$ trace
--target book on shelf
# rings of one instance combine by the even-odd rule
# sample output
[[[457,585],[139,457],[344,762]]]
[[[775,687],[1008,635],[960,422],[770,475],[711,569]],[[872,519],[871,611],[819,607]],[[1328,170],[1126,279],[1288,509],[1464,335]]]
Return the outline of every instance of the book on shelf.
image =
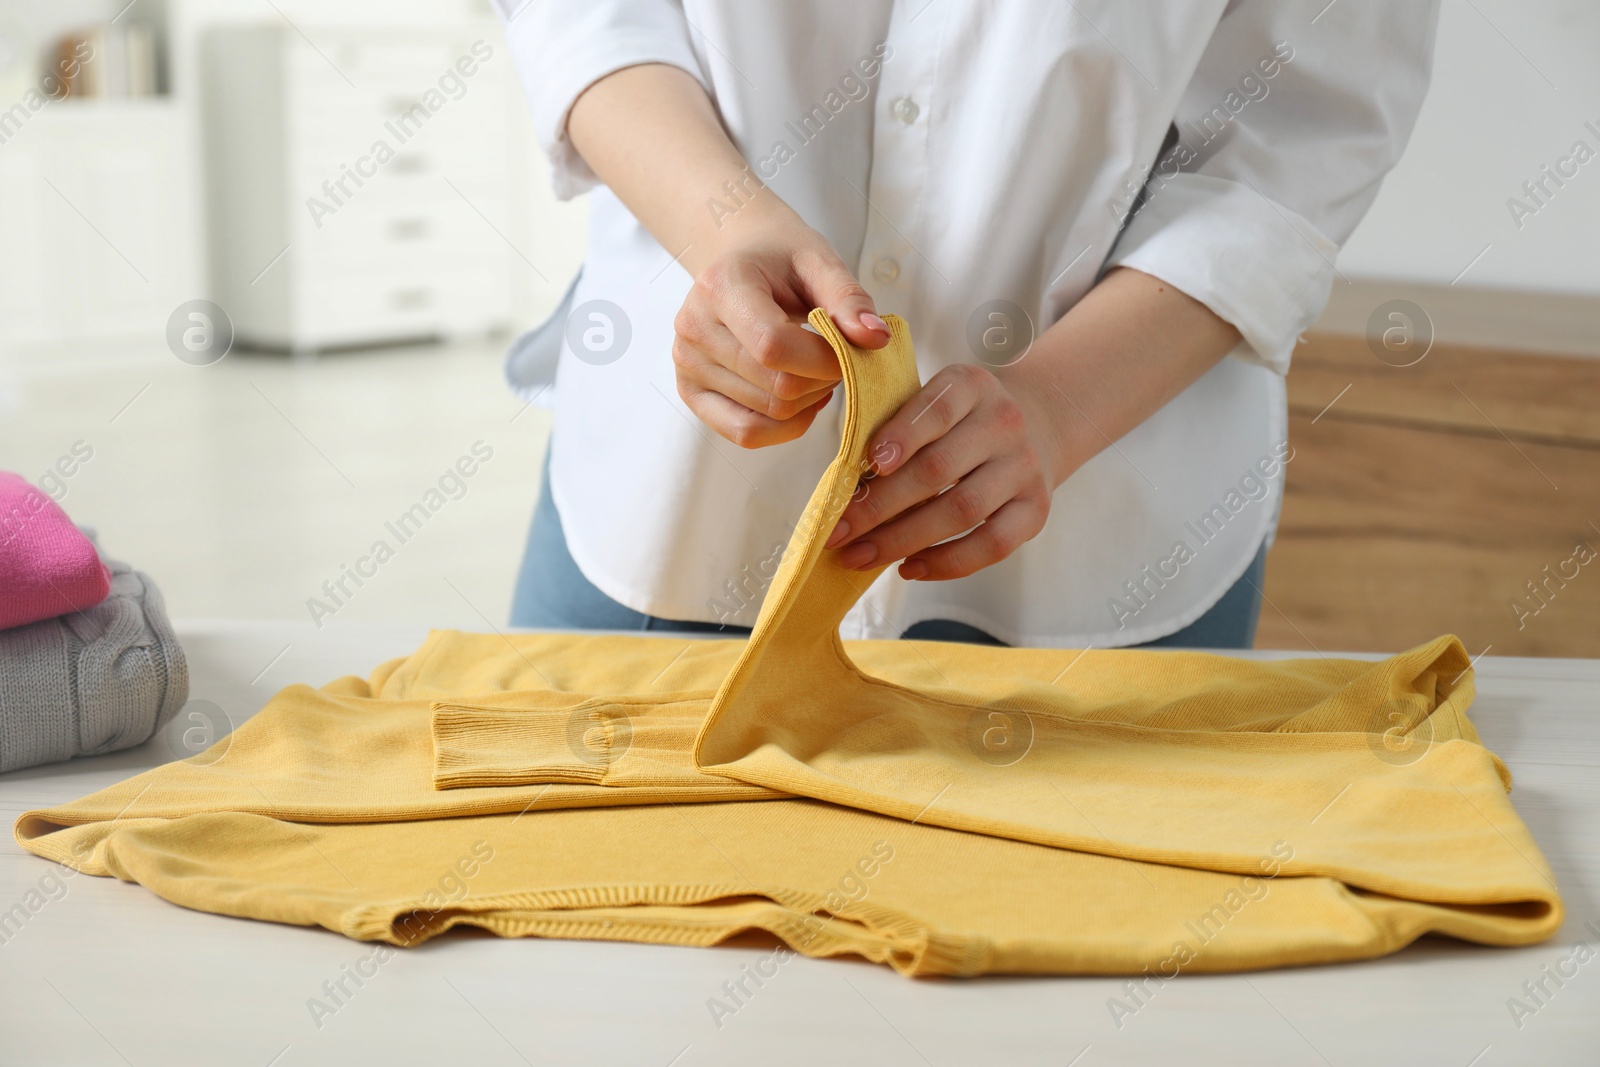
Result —
[[[63,97],[99,98],[114,99],[155,95],[158,91],[157,57],[155,37],[149,26],[138,23],[119,24],[100,23],[60,38],[55,49],[55,70],[60,74]]]

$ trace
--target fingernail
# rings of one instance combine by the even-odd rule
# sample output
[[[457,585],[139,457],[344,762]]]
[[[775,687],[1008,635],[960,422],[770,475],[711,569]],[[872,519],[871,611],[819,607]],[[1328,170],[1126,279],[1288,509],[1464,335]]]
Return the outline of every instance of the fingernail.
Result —
[[[825,548],[833,548],[844,541],[848,536],[850,529],[849,525],[845,520],[840,520],[825,543]]]
[[[899,570],[900,576],[906,580],[918,580],[927,576],[931,572],[929,567],[923,560],[913,559],[905,562]]]
[[[862,325],[870,329],[887,334],[890,332],[887,322],[873,312],[864,312],[859,315],[859,320]]]
[[[871,448],[869,453],[870,459],[870,466],[876,476],[882,476],[893,472],[898,466],[901,456],[901,449],[897,443],[890,441],[881,443]]]
[[[862,542],[849,546],[840,553],[839,560],[844,567],[851,569],[859,569],[871,565],[878,555],[878,551],[875,545],[870,542]]]

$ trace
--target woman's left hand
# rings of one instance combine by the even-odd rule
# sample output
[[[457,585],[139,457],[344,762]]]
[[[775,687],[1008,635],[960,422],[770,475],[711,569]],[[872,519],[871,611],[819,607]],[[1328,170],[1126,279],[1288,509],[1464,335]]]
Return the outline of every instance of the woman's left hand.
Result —
[[[1054,447],[1048,436],[1050,419],[1035,407],[1036,399],[1014,392],[991,371],[975,364],[959,364],[942,369],[877,432],[869,448],[869,482],[846,509],[826,545],[840,548],[839,561],[854,570],[903,559],[898,574],[907,580],[945,580],[965,577],[1004,559],[1043,529],[1058,480],[1051,469]]]

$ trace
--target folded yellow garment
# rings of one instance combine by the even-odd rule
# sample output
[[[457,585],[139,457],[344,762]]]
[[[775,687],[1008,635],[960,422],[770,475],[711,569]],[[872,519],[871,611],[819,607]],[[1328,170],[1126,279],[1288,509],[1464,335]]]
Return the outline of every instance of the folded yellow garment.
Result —
[[[1530,941],[1546,926],[1543,909],[1450,907],[1367,894],[1333,880],[1280,874],[1294,844],[1280,840],[1247,877],[1147,864],[898,821],[815,801],[790,799],[760,803],[668,804],[389,823],[302,824],[239,811],[95,823],[52,833],[55,849],[88,872],[143,883],[170,901],[198,910],[330,929],[354,938],[409,947],[463,924],[498,934],[710,945],[749,930],[768,931],[807,956],[858,955],[915,976],[1002,973],[1146,973],[1159,976],[1362,959],[1394,950],[1431,931],[1492,944]]]
[[[604,635],[434,633],[414,655],[320,689],[288,687],[234,735],[225,752],[158,768],[69,805],[23,815],[15,832],[25,848],[92,873],[130,879],[191,908],[337,929],[353,937],[411,944],[463,923],[511,936],[563,936],[709,945],[747,929],[766,929],[810,956],[854,953],[909,973],[1177,973],[1370,958],[1432,931],[1489,944],[1531,944],[1559,929],[1562,909],[1551,871],[1508,801],[1509,777],[1465,717],[1473,693],[1469,659],[1452,637],[1379,662],[1322,659],[1258,662],[1171,651],[1010,649],[923,642],[839,642],[836,626],[876,573],[847,572],[821,544],[858,484],[868,438],[917,386],[909,339],[897,318],[887,350],[857,352],[816,312],[811,323],[839,352],[847,402],[841,448],[800,520],[749,642]]]

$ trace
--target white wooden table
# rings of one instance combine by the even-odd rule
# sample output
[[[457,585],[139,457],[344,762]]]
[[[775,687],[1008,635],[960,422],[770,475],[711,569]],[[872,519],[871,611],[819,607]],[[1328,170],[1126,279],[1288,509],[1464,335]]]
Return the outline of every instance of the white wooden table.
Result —
[[[293,1067],[312,1064],[624,1064],[656,1067],[731,1064],[991,1065],[1218,1064],[1597,1065],[1600,1054],[1600,661],[1483,658],[1478,664],[1479,698],[1471,714],[1487,743],[1516,775],[1515,804],[1556,870],[1569,909],[1566,927],[1546,945],[1507,951],[1430,938],[1386,960],[1229,976],[1185,975],[1166,985],[1119,1028],[1106,1004],[1123,982],[1105,978],[907,980],[882,967],[851,961],[794,959],[719,1028],[706,1003],[766,948],[685,949],[642,945],[452,936],[396,954],[333,1013],[315,1020],[307,1002],[374,949],[329,932],[204,914],[177,907],[134,885],[71,873],[22,851],[7,834],[0,848],[0,911],[29,898],[44,905],[0,926],[0,1064]],[[179,626],[192,670],[191,698],[212,702],[237,726],[286,683],[320,684],[412,650],[426,634],[421,628],[214,621]],[[159,738],[130,752],[25,770],[0,777],[0,809],[9,825],[21,811],[68,801],[174,757]],[[1547,977],[1581,940],[1597,952],[1559,987]],[[1536,1005],[1522,985],[1543,980],[1552,994]],[[1515,997],[1537,1010],[1515,1022],[1507,1000]]]

